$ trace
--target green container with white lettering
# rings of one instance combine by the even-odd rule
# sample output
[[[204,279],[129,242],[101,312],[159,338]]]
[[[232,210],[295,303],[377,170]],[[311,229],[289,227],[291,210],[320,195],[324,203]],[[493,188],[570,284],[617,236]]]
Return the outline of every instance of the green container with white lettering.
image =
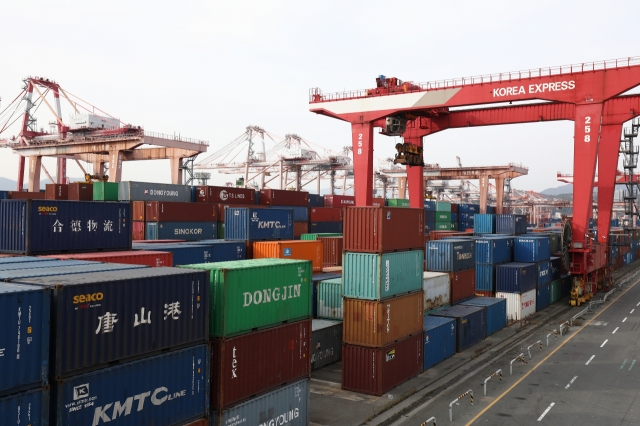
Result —
[[[410,201],[407,199],[388,199],[388,204],[386,204],[390,207],[410,207]]]
[[[453,229],[450,222],[435,222],[435,230],[451,230]]]
[[[435,221],[444,223],[445,222],[451,223],[451,212],[440,211],[436,211],[435,214]]]
[[[343,289],[342,278],[335,278],[333,279],[325,280],[318,282],[317,297],[317,314],[318,318],[342,320],[343,318]]]
[[[319,238],[330,237],[341,237],[344,235],[341,233],[311,233],[309,234],[302,234],[300,239],[303,240],[311,240],[315,241]]]
[[[225,338],[239,335],[289,322],[310,318],[312,310],[311,298],[312,266],[310,261],[282,259],[255,259],[179,266],[183,268],[204,270],[210,272],[210,336],[216,338]]]
[[[345,252],[343,256],[343,289],[345,297],[350,298],[373,300],[383,300],[403,294],[422,290],[424,251],[420,250],[410,250],[412,251],[395,252],[379,254],[352,252]]]

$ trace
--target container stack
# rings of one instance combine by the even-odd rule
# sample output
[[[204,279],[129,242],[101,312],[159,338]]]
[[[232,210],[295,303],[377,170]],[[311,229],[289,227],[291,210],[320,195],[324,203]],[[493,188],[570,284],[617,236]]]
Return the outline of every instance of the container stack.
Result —
[[[476,295],[490,297],[494,297],[496,292],[496,269],[499,264],[507,263],[513,261],[513,237],[491,237],[485,236],[475,240],[476,244]]]
[[[351,196],[325,195],[323,201],[323,207],[311,207],[309,213],[309,221],[308,232],[311,234],[342,234],[343,209],[348,206],[353,206],[355,203],[355,197]]]
[[[343,348],[342,389],[377,395],[380,395],[404,381],[420,373],[424,364],[422,335],[423,325],[424,299],[422,288],[422,271],[424,223],[424,209],[382,207],[352,207],[346,209],[344,222],[345,230],[344,240],[343,285],[344,296],[343,307]]]
[[[426,265],[428,271],[448,273],[450,278],[450,303],[453,305],[470,298],[475,297],[476,282],[475,241],[470,239],[440,239],[442,240],[428,241],[426,248]]]
[[[245,260],[247,248],[245,242],[241,241],[209,240],[202,240],[194,242],[186,242],[182,241],[174,242],[154,243],[150,241],[143,243],[135,243],[131,246],[136,254],[140,251],[147,252],[166,252],[171,254],[173,264],[167,266],[178,266],[199,263],[222,262],[238,260]]]
[[[217,238],[218,206],[210,203],[145,201],[145,239],[152,240],[182,239],[192,241]]]
[[[301,235],[309,232],[309,196],[308,192],[268,189],[262,189],[259,194],[259,204],[263,206],[267,206],[274,209],[279,209],[281,208],[293,210],[293,238],[299,239]]]
[[[410,203],[408,199],[388,199],[387,202],[387,206],[392,207],[405,207],[409,208],[410,207]]]
[[[551,280],[550,245],[550,240],[547,235],[535,236],[523,236],[514,238],[514,261],[535,263],[536,269],[536,312],[542,310],[550,304],[550,284]]]
[[[496,214],[474,214],[474,234],[478,235],[489,234],[496,234]]]
[[[200,203],[213,203],[218,205],[217,238],[221,239],[225,238],[225,207],[250,207],[256,204],[256,191],[251,189],[230,187],[208,186],[194,186],[195,198],[195,202]]]
[[[533,263],[512,262],[503,264],[497,266],[497,272],[496,297],[507,299],[507,318],[510,323],[524,319],[535,313],[536,309],[537,280],[538,274],[537,265]]]
[[[515,236],[525,234],[527,233],[527,223],[525,215],[505,214],[499,214],[495,216],[495,230],[497,234],[511,235]]]
[[[476,204],[462,203],[458,205],[458,231],[465,231],[468,229],[474,229],[474,218],[476,213],[477,215],[480,211],[480,206]]]

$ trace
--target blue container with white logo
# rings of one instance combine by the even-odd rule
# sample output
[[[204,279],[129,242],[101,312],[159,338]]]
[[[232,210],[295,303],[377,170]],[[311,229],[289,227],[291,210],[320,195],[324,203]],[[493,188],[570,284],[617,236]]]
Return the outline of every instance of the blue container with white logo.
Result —
[[[538,285],[536,292],[536,312],[540,311],[550,305],[550,283],[546,283],[544,284]]]
[[[16,393],[4,397],[0,397],[0,425],[15,426],[23,425],[30,426],[49,426],[49,409],[50,395],[49,388],[45,387],[20,393]]]
[[[503,264],[497,266],[496,291],[501,292],[516,293],[521,294],[536,288],[538,274],[536,263],[523,263],[515,262]]]
[[[125,426],[182,424],[203,417],[208,413],[209,403],[209,345],[200,345],[163,354],[73,377],[52,387],[51,405],[54,424],[58,426],[99,425],[108,423]]]
[[[293,218],[294,222],[309,222],[309,207],[291,206],[272,206],[269,208],[276,209],[293,209]]]
[[[496,233],[499,233],[513,235],[525,234],[527,231],[526,215],[500,214],[496,216]]]
[[[429,231],[436,230],[436,223],[434,222],[426,222],[425,225],[425,233],[429,234]]]
[[[431,211],[435,212],[436,210],[436,201],[426,200],[424,202],[424,207],[425,211]]]
[[[328,280],[342,277],[342,274],[336,273],[321,273],[312,275],[312,317],[317,319],[318,305],[318,285],[320,281]]]
[[[506,311],[506,299],[489,297],[477,297],[460,303],[462,305],[484,307],[485,309],[485,313],[486,335],[488,336],[506,327],[507,318]]]
[[[476,204],[462,203],[458,205],[458,212],[461,213],[475,214],[480,212],[480,206]]]
[[[536,263],[538,275],[537,284],[538,286],[552,282],[551,275],[551,266],[550,261],[546,261],[542,261]]]
[[[496,289],[496,264],[488,264],[476,263],[475,270],[476,268],[476,290],[489,291],[495,293]]]
[[[551,277],[550,281],[554,281],[560,279],[561,277],[561,272],[562,262],[560,257],[550,257],[550,271]]]
[[[173,266],[239,260],[246,260],[246,246],[244,242],[240,242],[220,240],[209,241],[204,240],[196,242],[169,244],[157,244],[153,243],[149,244],[141,243],[132,245],[134,250],[144,250],[172,252],[173,257]]]
[[[434,366],[444,360],[454,355],[456,351],[456,319],[451,318],[428,315],[424,317],[424,348],[423,352],[424,356],[423,367],[424,371]]]
[[[309,222],[309,232],[307,232],[311,234],[322,233],[343,233],[343,222]]]
[[[475,213],[460,212],[459,210],[458,214],[458,218],[459,222],[469,222],[473,223],[474,219]]]
[[[195,241],[207,239],[217,239],[217,222],[145,222],[145,236],[147,240],[165,240],[178,239],[190,241]]]
[[[474,214],[474,233],[481,234],[496,234],[496,215],[492,214]]]
[[[427,242],[426,259],[427,270],[431,271],[446,272],[454,272],[471,269],[475,268],[475,241],[469,240],[455,239],[457,240],[441,240],[431,241]]]
[[[481,238],[476,240],[476,250],[475,257],[477,263],[496,264],[508,262],[512,261],[513,245],[513,239],[508,237],[504,237],[500,238]]]
[[[259,241],[262,240],[293,240],[293,209],[233,208],[227,208],[225,218],[225,239],[230,240]],[[309,233],[315,232],[310,230]]]
[[[523,236],[514,238],[514,260],[517,262],[529,262],[536,263],[545,260],[549,260],[550,256],[550,241],[548,237],[544,236],[539,237],[527,236]]]
[[[467,230],[468,229],[474,229],[474,225],[473,221],[469,222],[460,221],[459,223],[458,221],[458,231],[462,232]]]

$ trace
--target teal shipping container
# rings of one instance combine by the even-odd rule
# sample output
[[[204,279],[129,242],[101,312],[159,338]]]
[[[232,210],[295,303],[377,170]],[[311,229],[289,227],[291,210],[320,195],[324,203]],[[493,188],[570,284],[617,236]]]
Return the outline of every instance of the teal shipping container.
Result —
[[[436,204],[435,208],[436,212],[451,212],[451,203],[447,202],[443,202],[437,201]]]
[[[373,300],[384,300],[398,295],[421,290],[422,288],[424,251],[420,250],[407,251],[378,254],[350,252],[345,252],[343,259],[343,274],[344,296],[350,298]]]
[[[318,318],[342,320],[343,318],[343,289],[342,278],[335,278],[333,279],[325,280],[318,282],[317,295],[317,314]]]

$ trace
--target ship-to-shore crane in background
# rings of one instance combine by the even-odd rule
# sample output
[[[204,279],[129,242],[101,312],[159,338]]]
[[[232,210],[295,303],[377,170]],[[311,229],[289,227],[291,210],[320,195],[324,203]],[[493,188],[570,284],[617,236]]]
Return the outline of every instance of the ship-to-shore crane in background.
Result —
[[[182,183],[185,161],[207,150],[208,142],[176,136],[159,134],[146,131],[141,127],[123,123],[118,119],[65,90],[55,81],[40,77],[25,78],[22,90],[9,105],[0,111],[0,135],[9,131],[13,124],[22,119],[19,135],[0,140],[0,144],[11,149],[19,155],[19,169],[16,189],[20,191],[24,188],[25,159],[29,158],[29,191],[39,191],[41,169],[53,183],[67,183],[66,160],[75,160],[85,176],[100,180],[121,181],[122,161],[170,159],[172,183]],[[54,117],[47,132],[44,127],[38,128],[36,113],[43,104]],[[56,165],[55,182],[48,171],[42,165],[42,157],[53,157],[57,159]],[[71,107],[72,113],[67,122],[63,118],[60,96],[64,97]],[[86,172],[80,161],[93,165],[93,174]],[[46,99],[53,96],[53,105]],[[107,164],[110,173],[107,177]],[[152,147],[142,148],[144,144]],[[34,101],[34,91],[37,96]]]

